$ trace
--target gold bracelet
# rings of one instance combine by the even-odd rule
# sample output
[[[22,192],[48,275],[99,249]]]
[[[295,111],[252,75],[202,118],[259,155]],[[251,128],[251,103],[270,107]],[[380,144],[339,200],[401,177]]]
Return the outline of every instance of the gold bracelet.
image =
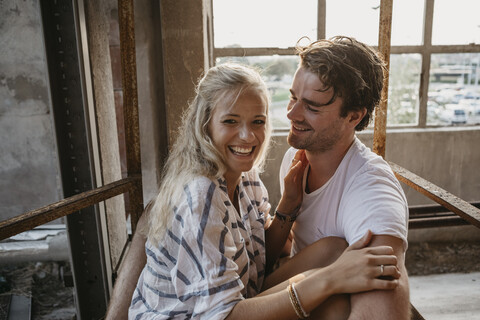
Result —
[[[299,299],[298,296],[297,292],[294,286],[294,282],[293,284],[292,282],[291,289],[295,298],[297,302],[301,312],[304,318],[308,318],[310,315],[311,314],[307,313],[301,304]]]
[[[306,319],[302,311],[302,309],[296,296],[293,290],[293,283],[289,285],[287,289],[289,296],[290,301],[296,314],[298,318],[302,319]]]

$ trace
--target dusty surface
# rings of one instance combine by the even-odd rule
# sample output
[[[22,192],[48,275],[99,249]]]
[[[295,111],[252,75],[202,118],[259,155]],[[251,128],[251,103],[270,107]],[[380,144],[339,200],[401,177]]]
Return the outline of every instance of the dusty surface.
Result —
[[[75,319],[75,313],[73,293],[73,288],[66,288],[60,278],[60,270],[63,264],[53,263],[31,263],[14,266],[6,266],[0,267],[0,298],[9,294],[14,294],[32,297],[32,320],[70,320]],[[480,243],[423,243],[419,244],[410,244],[406,259],[407,268],[409,275],[413,276],[452,273],[461,273],[480,272]],[[4,319],[5,315],[0,301],[0,320]]]
[[[65,287],[60,278],[60,270],[64,263],[52,263],[26,263],[14,266],[6,266],[0,267],[0,297],[5,297],[11,294],[31,297],[31,319],[36,320],[71,320],[75,319],[75,311],[73,293],[73,287]],[[5,305],[0,304],[0,320],[6,319],[5,310]]]
[[[480,272],[480,243],[469,242],[449,243],[426,243],[417,243],[409,244],[406,257],[406,265],[409,275],[425,275],[451,273],[459,273]]]
[[[426,320],[478,320],[480,312],[480,272],[472,273],[452,273],[410,277],[410,296],[411,302],[420,313]]]

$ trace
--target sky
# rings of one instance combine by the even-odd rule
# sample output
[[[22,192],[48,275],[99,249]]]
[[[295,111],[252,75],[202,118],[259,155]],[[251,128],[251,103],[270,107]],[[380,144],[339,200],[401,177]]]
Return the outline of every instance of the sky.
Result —
[[[317,0],[214,0],[214,35],[216,48],[237,44],[246,47],[293,47],[302,36],[307,36],[316,40]],[[480,0],[435,0],[434,16],[432,40],[433,44],[462,44],[475,43],[480,44]],[[371,45],[377,45],[378,39],[378,25],[380,0],[327,0],[327,38],[339,34],[352,36]],[[392,27],[392,45],[420,45],[422,41],[423,9],[424,0],[394,0]]]

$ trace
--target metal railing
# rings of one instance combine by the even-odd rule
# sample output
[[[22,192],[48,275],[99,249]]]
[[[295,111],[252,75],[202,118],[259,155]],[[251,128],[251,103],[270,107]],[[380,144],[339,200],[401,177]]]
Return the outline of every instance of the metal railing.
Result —
[[[127,178],[122,179],[92,190],[80,193],[57,202],[37,209],[26,212],[20,215],[0,222],[0,240],[6,239],[19,233],[30,230],[38,226],[78,211],[121,194],[128,192],[131,218],[132,232],[136,229],[137,222],[143,211],[143,198],[141,168],[137,87],[135,44],[133,0],[119,0],[118,5],[120,32],[120,48],[121,52],[124,117],[127,165]]]

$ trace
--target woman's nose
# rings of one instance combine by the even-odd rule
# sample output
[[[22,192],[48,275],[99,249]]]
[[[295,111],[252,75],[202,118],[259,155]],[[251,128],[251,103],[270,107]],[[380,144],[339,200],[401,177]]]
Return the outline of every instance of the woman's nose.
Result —
[[[254,133],[248,125],[243,125],[240,130],[239,135],[241,139],[247,142],[251,142],[254,138]]]

